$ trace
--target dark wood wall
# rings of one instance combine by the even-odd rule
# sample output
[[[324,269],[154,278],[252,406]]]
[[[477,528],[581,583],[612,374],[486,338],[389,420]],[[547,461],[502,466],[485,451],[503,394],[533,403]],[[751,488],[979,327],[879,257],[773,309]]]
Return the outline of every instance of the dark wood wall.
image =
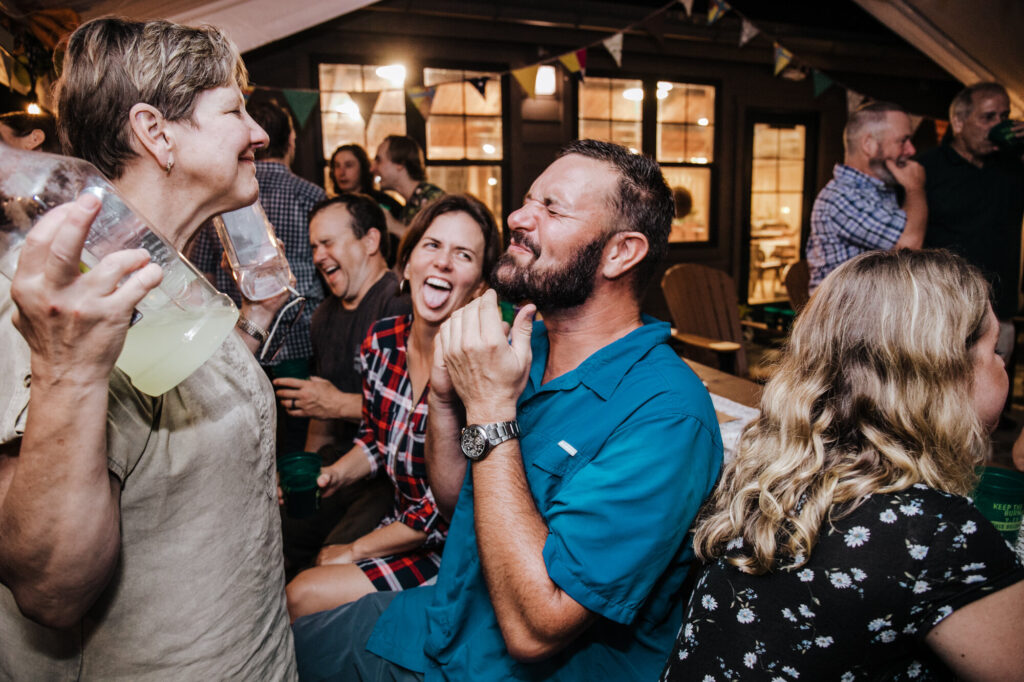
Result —
[[[805,190],[809,202],[831,176],[832,165],[842,159],[841,133],[847,114],[847,91],[837,85],[815,98],[810,78],[794,81],[772,76],[772,42],[760,36],[741,49],[738,45],[739,22],[727,17],[709,28],[701,17],[688,18],[680,5],[659,18],[660,41],[640,28],[625,34],[622,67],[618,67],[599,41],[641,19],[661,4],[547,0],[456,2],[448,0],[386,0],[245,55],[255,85],[284,88],[316,88],[319,62],[406,64],[411,85],[425,66],[490,70],[504,72],[589,45],[587,71],[589,75],[707,83],[716,86],[715,182],[711,210],[711,242],[672,246],[666,265],[684,261],[701,262],[730,272],[742,287],[747,261],[750,172],[749,128],[753,114],[794,114],[807,120],[813,173]],[[773,22],[770,16],[758,20],[760,28],[777,36],[802,60],[866,96],[898,101],[913,112],[941,117],[959,85],[922,55],[880,26],[807,26]],[[506,75],[504,207],[507,212],[518,205],[533,179],[548,165],[562,145],[576,136],[576,96],[569,76],[561,69],[555,96],[531,99]],[[296,171],[315,182],[323,178],[319,112],[314,112],[298,139]],[[653,287],[646,306],[651,313],[667,315],[659,292]],[[752,4],[761,17],[772,3]]]

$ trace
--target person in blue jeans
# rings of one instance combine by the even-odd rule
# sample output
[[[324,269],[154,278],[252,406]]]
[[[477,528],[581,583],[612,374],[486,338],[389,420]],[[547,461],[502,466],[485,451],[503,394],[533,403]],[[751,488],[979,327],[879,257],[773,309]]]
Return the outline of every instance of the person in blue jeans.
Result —
[[[426,468],[438,507],[452,520],[437,582],[394,595],[372,595],[338,609],[298,619],[293,626],[302,679],[537,680],[655,679],[682,621],[682,584],[693,554],[687,531],[718,476],[723,451],[716,416],[705,387],[668,346],[669,325],[640,314],[642,295],[666,249],[675,205],[657,164],[614,144],[587,140],[572,142],[532,185],[522,207],[509,216],[511,243],[491,277],[493,289],[451,316],[434,344]],[[524,304],[506,338],[497,296]],[[531,322],[538,310],[544,322]]]

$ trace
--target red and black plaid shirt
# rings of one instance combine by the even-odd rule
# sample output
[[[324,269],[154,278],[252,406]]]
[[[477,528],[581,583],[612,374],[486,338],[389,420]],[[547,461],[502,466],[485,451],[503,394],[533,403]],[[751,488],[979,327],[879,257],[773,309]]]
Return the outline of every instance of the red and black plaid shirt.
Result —
[[[382,466],[395,485],[395,509],[382,521],[382,525],[397,521],[428,534],[425,548],[438,548],[443,544],[448,525],[440,514],[428,485],[424,449],[427,420],[427,389],[414,404],[411,381],[407,369],[407,344],[412,322],[411,315],[383,319],[374,324],[361,347],[360,356],[363,374],[363,404],[362,419],[356,440],[369,458],[372,475],[378,474]]]

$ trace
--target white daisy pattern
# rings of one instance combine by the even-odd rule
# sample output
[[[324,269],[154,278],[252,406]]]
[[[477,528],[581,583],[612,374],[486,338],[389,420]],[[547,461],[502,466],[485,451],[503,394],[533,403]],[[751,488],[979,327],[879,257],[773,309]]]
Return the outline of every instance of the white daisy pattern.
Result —
[[[853,505],[828,513],[809,551],[782,551],[769,571],[748,575],[727,560],[747,555],[751,548],[736,538],[727,556],[711,562],[700,571],[674,651],[664,668],[663,682],[745,679],[757,675],[762,679],[787,681],[884,679],[924,680],[943,676],[929,660],[918,658],[921,636],[958,608],[991,592],[996,577],[1024,577],[1024,568],[997,531],[966,498],[917,485],[899,492],[873,494]]]
[[[833,586],[842,589],[850,587],[853,583],[850,577],[846,572],[838,571],[828,575]]]
[[[874,632],[886,627],[891,627],[890,619],[886,618],[877,618],[868,623],[868,629]]]
[[[908,547],[911,558],[918,560],[923,560],[927,556],[929,548],[926,546],[917,544],[913,544]]]
[[[870,538],[870,532],[865,526],[855,526],[846,533],[844,538],[845,542],[848,547],[862,547]]]

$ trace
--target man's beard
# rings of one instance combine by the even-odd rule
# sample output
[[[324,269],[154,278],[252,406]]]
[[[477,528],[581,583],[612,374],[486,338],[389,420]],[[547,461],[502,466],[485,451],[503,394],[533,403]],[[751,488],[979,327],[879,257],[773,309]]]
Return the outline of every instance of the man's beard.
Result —
[[[534,303],[542,313],[573,308],[585,303],[593,291],[596,273],[609,235],[602,234],[575,252],[573,258],[556,270],[540,271],[533,267],[536,261],[523,265],[517,264],[514,256],[506,253],[498,261],[490,276],[490,284],[500,296],[506,300],[517,303],[528,301]],[[521,232],[513,232],[512,241],[533,251],[535,258],[540,256],[540,248],[526,239]]]
[[[874,171],[876,176],[889,187],[894,187],[899,186],[899,183],[888,168],[884,157],[875,157],[869,161],[869,165]],[[898,164],[898,159],[893,161]]]

